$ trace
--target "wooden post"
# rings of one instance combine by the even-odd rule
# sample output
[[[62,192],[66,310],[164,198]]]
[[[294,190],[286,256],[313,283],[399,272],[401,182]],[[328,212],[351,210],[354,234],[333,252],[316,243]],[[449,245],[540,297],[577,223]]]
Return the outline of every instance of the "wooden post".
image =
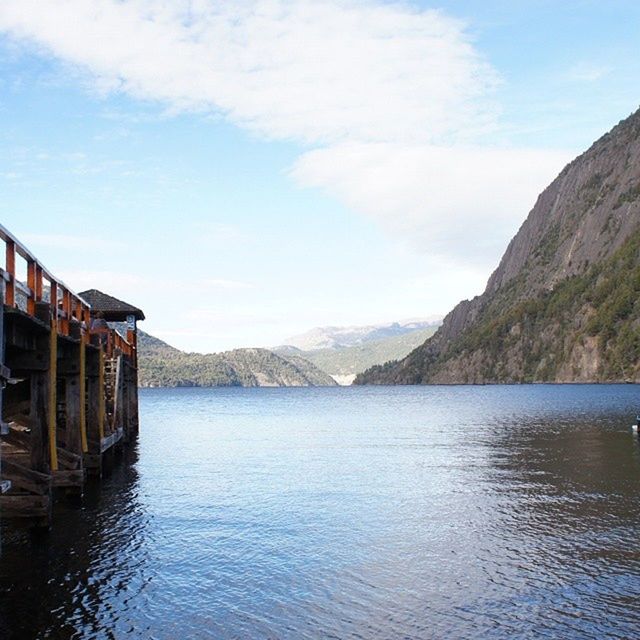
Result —
[[[36,289],[36,263],[30,259],[27,264],[27,285],[30,290],[27,300],[27,311],[31,316],[35,315]]]
[[[30,425],[31,435],[30,439],[31,467],[35,471],[46,474],[51,472],[49,437],[50,430],[49,423],[50,416],[49,411],[49,375],[47,371],[31,371],[31,394]]]
[[[137,414],[137,395],[136,370],[132,364],[133,358],[129,358],[128,374],[127,379],[127,397],[128,401],[127,420],[129,427],[130,434],[134,435],[138,433]]]
[[[8,377],[9,373],[4,367],[5,358],[4,314],[5,281],[0,279],[0,370],[2,374],[0,378],[0,435],[5,435],[8,431],[8,426],[4,421],[3,404],[4,388],[6,384],[5,377]],[[2,479],[2,462],[0,457],[0,494],[8,491],[11,487],[10,481]]]
[[[54,310],[51,322],[49,354],[48,385],[48,435],[51,470],[58,471],[57,443],[57,342],[58,342],[56,310]],[[52,293],[55,291],[52,286]]]
[[[36,266],[35,281],[35,298],[36,302],[42,301],[43,295],[43,272],[42,267]]]
[[[8,376],[8,372],[4,370],[5,356],[4,318],[5,283],[4,280],[0,280],[0,371],[2,371],[3,376]],[[0,378],[0,434],[4,433],[6,429],[5,428],[3,409],[3,403],[4,389],[6,384],[6,380]]]
[[[9,279],[6,285],[5,294],[5,303],[9,306],[15,306],[15,244],[12,240],[6,240],[6,256],[5,265],[6,271],[9,275]]]
[[[106,406],[105,370],[104,372],[105,362],[105,357],[104,350],[101,346],[99,353],[98,378],[98,420],[100,443],[105,436]]]
[[[88,363],[87,372],[87,429],[88,451],[84,456],[85,464],[88,472],[99,477],[101,470],[101,451],[103,427],[100,425],[104,415],[101,411],[100,395],[105,392],[101,385],[100,366],[100,359],[101,350],[92,350],[87,352],[87,359]]]
[[[49,379],[46,372],[33,371],[31,375],[31,398],[30,419],[29,423],[31,434],[30,438],[31,468],[36,471],[46,474],[50,472],[49,455],[49,440],[48,436],[49,430],[48,424],[49,420],[48,406],[49,390]]]
[[[82,452],[87,454],[88,450],[87,434],[86,415],[86,347],[83,333],[79,347],[79,381],[78,379],[80,400],[79,413],[79,422],[81,441]]]
[[[113,420],[112,429],[115,430],[118,428],[122,427],[122,408],[121,410],[122,402],[122,361],[123,357],[119,355],[116,360],[116,370],[113,385]]]
[[[131,428],[129,416],[129,381],[130,377],[129,372],[130,367],[129,364],[129,357],[122,355],[122,401],[121,405],[122,409],[122,423],[125,441],[129,442],[131,435]]]
[[[81,430],[81,405],[84,400],[81,396],[81,388],[79,371],[65,375],[66,419],[66,429],[65,448],[72,453],[81,455],[83,451],[83,444]],[[75,345],[69,348],[70,355],[69,359],[76,363],[79,363],[79,346]]]

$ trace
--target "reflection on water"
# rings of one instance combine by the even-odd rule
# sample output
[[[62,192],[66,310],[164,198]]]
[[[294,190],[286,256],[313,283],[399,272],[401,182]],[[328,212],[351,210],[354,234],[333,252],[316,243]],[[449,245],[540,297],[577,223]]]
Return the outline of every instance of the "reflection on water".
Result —
[[[640,403],[640,392],[636,386],[540,386],[510,387],[146,390],[141,393],[142,430],[137,450],[77,507],[59,504],[52,533],[38,537],[4,526],[0,571],[0,638],[359,638],[632,638],[640,628],[640,547],[635,540],[640,526],[640,451],[628,427]]]

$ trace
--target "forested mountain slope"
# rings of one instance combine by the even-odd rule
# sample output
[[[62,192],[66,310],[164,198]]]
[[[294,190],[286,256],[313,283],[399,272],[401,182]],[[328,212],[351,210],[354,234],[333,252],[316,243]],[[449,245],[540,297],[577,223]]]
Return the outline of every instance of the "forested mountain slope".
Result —
[[[336,384],[332,378],[304,359],[295,357],[282,357],[266,349],[248,348],[213,354],[185,353],[144,332],[139,331],[139,384],[144,387],[156,387],[197,386],[201,387],[224,386],[243,386],[247,387],[268,386],[332,386]]]
[[[590,149],[571,162],[542,194],[511,243],[481,296],[458,304],[447,316],[434,336],[401,360],[374,367],[357,377],[356,384],[383,384],[606,381],[640,380],[640,162],[640,112],[636,112],[592,145]]]

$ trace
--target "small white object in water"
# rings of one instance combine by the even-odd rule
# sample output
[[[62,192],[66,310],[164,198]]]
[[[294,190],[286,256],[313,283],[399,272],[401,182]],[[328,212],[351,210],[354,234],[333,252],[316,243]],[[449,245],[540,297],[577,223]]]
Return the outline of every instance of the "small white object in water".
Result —
[[[638,424],[634,424],[633,426],[632,424],[632,431],[635,433],[639,432],[638,431]]]

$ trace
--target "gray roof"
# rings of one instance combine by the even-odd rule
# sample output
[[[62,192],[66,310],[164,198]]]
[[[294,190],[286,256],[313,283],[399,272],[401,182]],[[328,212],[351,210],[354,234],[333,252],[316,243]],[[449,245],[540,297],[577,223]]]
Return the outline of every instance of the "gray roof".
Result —
[[[127,316],[131,315],[135,316],[136,320],[144,320],[145,318],[143,311],[136,307],[128,303],[95,289],[90,289],[77,294],[86,301],[91,307],[92,316],[100,312],[107,321],[125,321]]]

